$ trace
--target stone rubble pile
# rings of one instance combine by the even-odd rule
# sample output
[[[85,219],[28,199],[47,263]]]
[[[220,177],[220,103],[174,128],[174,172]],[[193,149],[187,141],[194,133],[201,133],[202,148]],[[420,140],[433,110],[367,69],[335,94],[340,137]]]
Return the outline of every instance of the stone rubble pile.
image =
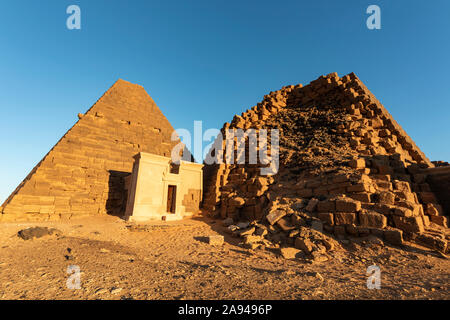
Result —
[[[293,246],[307,256],[320,255],[336,247],[335,239],[342,240],[354,237],[376,237],[394,245],[401,245],[405,240],[414,241],[444,253],[448,252],[448,241],[450,237],[447,216],[429,185],[422,170],[435,167],[380,103],[353,73],[340,78],[336,73],[321,77],[304,87],[300,85],[285,87],[264,97],[263,101],[224,125],[222,131],[233,129],[278,129],[280,133],[279,149],[280,163],[278,172],[270,176],[261,175],[261,164],[215,164],[205,166],[203,210],[214,217],[224,219],[228,232],[243,238],[245,245],[251,248],[266,244],[279,244],[286,256],[294,255]],[[272,155],[270,138],[266,146],[260,145],[256,148],[268,147],[268,156]],[[211,152],[213,157],[224,157],[224,152]],[[244,154],[248,158],[249,145],[247,140]],[[235,145],[235,158],[240,155]],[[224,148],[226,142],[217,140]]]

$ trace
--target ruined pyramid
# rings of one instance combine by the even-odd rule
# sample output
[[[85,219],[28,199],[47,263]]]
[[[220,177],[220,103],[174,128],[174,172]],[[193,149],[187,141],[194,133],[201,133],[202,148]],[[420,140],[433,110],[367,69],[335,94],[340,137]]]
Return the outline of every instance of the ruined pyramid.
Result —
[[[126,194],[124,186],[124,177],[132,171],[133,156],[140,152],[146,152],[170,157],[172,148],[179,142],[170,140],[174,129],[152,99],[141,86],[119,79],[85,114],[80,114],[78,122],[65,134],[19,185],[2,206],[1,221],[50,220],[76,216],[106,213],[119,214],[123,213],[126,205]]]
[[[308,256],[319,256],[334,247],[333,239],[346,239],[350,237],[377,237],[394,244],[402,244],[406,238],[443,252],[448,251],[447,243],[450,237],[447,227],[447,215],[427,182],[425,170],[435,167],[375,97],[353,73],[340,78],[336,73],[321,77],[307,85],[287,86],[264,97],[263,101],[224,125],[222,131],[233,129],[278,129],[280,133],[279,142],[279,169],[276,174],[268,176],[262,175],[258,164],[236,164],[218,163],[205,166],[203,212],[223,219],[229,233],[243,237],[244,244],[251,248],[271,243],[283,247],[295,247]],[[225,152],[210,151],[210,157],[225,161]],[[217,139],[216,143],[225,148],[226,142]],[[245,144],[247,154],[249,148],[248,137]],[[234,156],[239,157],[235,144]]]

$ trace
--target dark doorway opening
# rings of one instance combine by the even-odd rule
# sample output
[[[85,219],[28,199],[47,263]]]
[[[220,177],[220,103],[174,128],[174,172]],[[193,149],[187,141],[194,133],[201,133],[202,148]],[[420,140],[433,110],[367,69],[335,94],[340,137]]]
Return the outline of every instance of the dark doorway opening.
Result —
[[[108,187],[108,197],[106,201],[106,214],[112,215],[120,217],[124,215],[126,209],[127,199],[127,191],[125,187],[125,178],[131,173],[127,172],[109,170]]]
[[[168,187],[167,206],[167,212],[175,214],[176,208],[176,186],[172,185],[169,185]]]

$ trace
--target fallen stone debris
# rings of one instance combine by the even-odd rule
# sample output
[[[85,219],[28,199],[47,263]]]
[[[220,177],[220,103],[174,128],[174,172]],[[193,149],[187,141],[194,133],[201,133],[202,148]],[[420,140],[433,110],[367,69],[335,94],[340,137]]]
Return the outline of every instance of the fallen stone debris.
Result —
[[[22,239],[25,240],[31,240],[35,238],[39,238],[50,235],[60,235],[61,233],[62,232],[57,229],[53,228],[41,227],[29,227],[31,228],[24,229],[19,231],[17,235]]]
[[[436,162],[436,168],[373,95],[353,73],[340,78],[336,73],[321,77],[304,87],[300,85],[285,87],[264,97],[263,101],[223,126],[222,131],[236,129],[255,129],[280,130],[279,145],[280,164],[277,174],[265,176],[260,173],[261,165],[249,164],[229,164],[225,162],[206,166],[205,171],[205,195],[203,205],[204,212],[216,218],[223,219],[224,230],[234,236],[242,238],[242,245],[250,249],[261,247],[278,248],[280,255],[288,259],[301,256],[326,261],[328,253],[339,248],[341,243],[355,238],[372,239],[377,238],[382,243],[401,247],[405,241],[411,241],[446,254],[449,250],[448,208],[441,206],[445,201],[434,192],[437,187],[428,180],[429,171],[447,170],[446,163]],[[246,158],[250,147],[248,136],[245,141],[245,154]],[[268,153],[272,153],[269,140],[267,144]],[[216,160],[225,153],[216,152]],[[235,145],[236,158],[239,151]]]

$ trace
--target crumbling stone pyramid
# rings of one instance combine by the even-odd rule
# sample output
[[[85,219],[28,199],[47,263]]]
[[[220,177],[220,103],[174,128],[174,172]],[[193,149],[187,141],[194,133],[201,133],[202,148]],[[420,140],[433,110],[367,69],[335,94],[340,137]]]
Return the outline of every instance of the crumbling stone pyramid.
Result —
[[[132,171],[133,156],[140,152],[146,152],[170,157],[172,148],[179,142],[170,140],[174,129],[152,99],[141,86],[119,79],[85,114],[80,114],[78,122],[71,128],[36,166],[3,204],[3,211],[0,217],[3,221],[45,220],[104,213],[119,214],[125,212],[126,196],[124,185],[124,177]]]
[[[269,177],[260,174],[261,165],[247,164],[215,164],[206,166],[204,187],[205,193],[203,206],[205,212],[223,219],[228,231],[243,238],[246,245],[255,247],[268,241],[283,246],[294,246],[309,256],[333,249],[331,234],[334,238],[343,239],[350,237],[377,237],[394,244],[402,244],[404,239],[413,240],[444,252],[448,251],[447,242],[449,238],[446,215],[427,182],[423,169],[435,167],[361,81],[352,73],[341,78],[335,73],[321,77],[307,85],[287,86],[264,97],[263,101],[224,125],[222,131],[233,129],[280,129],[280,165],[278,173]],[[213,157],[225,157],[221,152],[210,152]],[[237,225],[238,221],[248,221],[250,225]],[[246,140],[246,154],[250,148]]]

